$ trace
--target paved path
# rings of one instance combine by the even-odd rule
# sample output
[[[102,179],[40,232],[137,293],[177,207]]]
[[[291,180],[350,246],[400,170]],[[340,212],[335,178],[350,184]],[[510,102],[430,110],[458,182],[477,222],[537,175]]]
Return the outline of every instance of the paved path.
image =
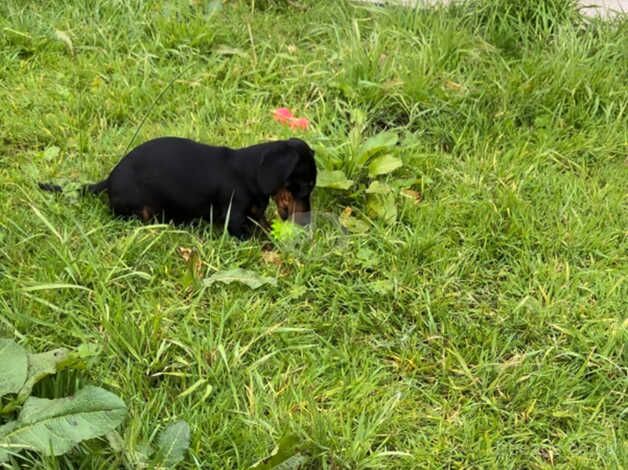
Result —
[[[628,13],[628,0],[580,0],[579,2],[583,7],[581,11],[586,15],[591,16],[600,15],[606,17],[608,17],[619,13],[624,14]]]
[[[624,14],[628,13],[628,0],[577,0],[581,7],[581,12],[587,16],[594,16],[611,17],[617,14]],[[360,1],[374,3],[393,3],[410,6],[415,6],[419,4],[428,5],[434,5],[450,3],[457,0],[358,0]]]

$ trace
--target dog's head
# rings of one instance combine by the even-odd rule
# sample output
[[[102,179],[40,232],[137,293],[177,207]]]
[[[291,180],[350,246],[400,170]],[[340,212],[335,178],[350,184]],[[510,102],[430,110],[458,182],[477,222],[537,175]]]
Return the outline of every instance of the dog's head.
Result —
[[[291,219],[302,225],[309,223],[311,216],[310,196],[315,186],[317,174],[313,150],[302,140],[294,138],[284,141],[270,143],[262,155],[257,177],[259,186],[263,193],[272,196],[276,203],[280,217],[284,220]]]

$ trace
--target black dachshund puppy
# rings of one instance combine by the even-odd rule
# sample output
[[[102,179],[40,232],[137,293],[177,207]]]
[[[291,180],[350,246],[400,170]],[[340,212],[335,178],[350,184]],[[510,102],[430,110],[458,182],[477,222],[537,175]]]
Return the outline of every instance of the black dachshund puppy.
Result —
[[[166,221],[185,222],[202,219],[226,225],[230,234],[241,239],[249,238],[256,226],[269,227],[264,215],[271,196],[275,200],[280,217],[284,220],[289,218],[302,225],[310,222],[310,196],[315,186],[317,173],[313,150],[303,141],[296,138],[259,144],[240,149],[210,146],[183,138],[165,137],[148,141],[135,148],[118,163],[106,180],[83,187],[83,192],[95,194],[107,192],[110,206],[114,214],[126,217],[135,216],[147,221],[155,217]],[[61,186],[40,182],[41,189],[61,192]]]

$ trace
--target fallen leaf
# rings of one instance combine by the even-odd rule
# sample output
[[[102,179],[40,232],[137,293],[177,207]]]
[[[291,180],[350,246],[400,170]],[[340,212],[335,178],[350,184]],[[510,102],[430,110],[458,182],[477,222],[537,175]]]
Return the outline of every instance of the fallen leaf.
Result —
[[[271,264],[278,266],[282,266],[283,262],[279,253],[275,251],[263,251],[262,253],[262,257],[263,259],[266,263]]]
[[[72,55],[74,52],[73,45],[72,41],[70,37],[66,32],[59,30],[55,30],[55,36],[56,38],[64,43]]]
[[[235,55],[243,58],[247,58],[248,56],[242,49],[230,47],[225,45],[219,45],[214,51],[215,54],[222,55],[230,56],[231,55]]]
[[[179,247],[178,246],[177,251],[182,258],[185,262],[189,262],[190,259],[192,255],[192,249],[184,247]]]
[[[400,193],[403,196],[411,200],[414,204],[418,204],[421,202],[422,198],[421,194],[417,191],[410,189],[402,189]]]
[[[177,250],[178,253],[187,265],[186,273],[183,275],[182,282],[186,289],[200,280],[202,272],[202,262],[199,253],[195,249],[184,247],[178,247]]]
[[[460,91],[463,87],[461,84],[454,82],[450,80],[445,80],[445,87],[451,90],[456,91]]]
[[[339,222],[344,228],[350,232],[355,233],[362,233],[367,232],[369,228],[368,224],[361,220],[356,217],[351,216],[353,211],[351,207],[346,207],[343,211],[339,217]]]
[[[253,289],[257,289],[263,285],[268,284],[272,286],[276,286],[278,281],[274,278],[262,276],[253,271],[247,270],[240,268],[235,268],[237,269],[228,270],[215,273],[204,280],[204,286],[210,286],[217,282],[228,284],[235,282],[243,284]]]

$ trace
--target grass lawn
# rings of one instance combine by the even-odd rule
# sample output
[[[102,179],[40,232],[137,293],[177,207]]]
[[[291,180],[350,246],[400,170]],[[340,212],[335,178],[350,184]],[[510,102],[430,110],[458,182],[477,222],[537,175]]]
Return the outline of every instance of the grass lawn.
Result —
[[[86,441],[64,456],[47,458],[27,453],[13,463],[24,468],[135,468],[161,428],[176,418],[188,421],[193,433],[184,468],[245,468],[266,457],[285,436],[294,436],[285,452],[308,457],[306,468],[622,468],[626,463],[627,218],[628,66],[626,21],[583,23],[567,2],[488,0],[442,10],[380,9],[336,1],[233,1],[52,0],[45,2],[4,0],[0,7],[0,333],[35,351],[93,343],[102,351],[87,369],[59,373],[35,387],[36,396],[61,398],[91,383],[117,393],[130,407],[117,450],[105,440]],[[320,170],[340,170],[355,183],[349,190],[318,188],[313,201],[318,220],[307,239],[262,252],[263,240],[239,242],[205,226],[178,227],[112,219],[103,200],[39,192],[36,181],[89,182],[102,178],[122,156],[145,117],[134,144],[156,136],[175,135],[236,147],[291,135],[291,131],[272,120],[272,110],[284,105],[311,120],[310,131],[292,131],[315,147]],[[363,166],[354,159],[365,140],[381,132],[396,133],[401,140],[392,150],[404,166],[377,180],[395,188],[382,215],[369,210]],[[277,279],[277,286],[209,285],[190,280],[238,267]],[[346,206],[367,231],[344,233],[335,221]]]

